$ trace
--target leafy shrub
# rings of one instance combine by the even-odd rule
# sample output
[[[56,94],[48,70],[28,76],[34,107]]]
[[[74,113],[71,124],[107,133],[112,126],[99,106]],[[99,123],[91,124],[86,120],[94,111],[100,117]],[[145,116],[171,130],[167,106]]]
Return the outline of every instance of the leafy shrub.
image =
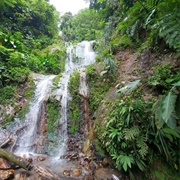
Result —
[[[141,170],[145,170],[146,165],[148,160],[149,147],[148,146],[148,133],[147,131],[149,124],[153,119],[151,108],[152,106],[152,102],[146,103],[141,99],[130,100],[133,97],[127,97],[126,100],[121,102],[117,101],[114,105],[114,110],[110,114],[108,119],[109,119],[102,137],[100,137],[101,141],[108,152],[116,162],[116,166],[120,169],[122,168],[126,171],[129,171],[132,167],[137,167]]]
[[[17,89],[14,85],[14,87],[12,86],[5,86],[7,87],[0,88],[0,95],[1,93],[0,99],[0,103],[3,104],[10,103],[10,102],[14,97],[15,99],[15,93]]]
[[[29,74],[29,69],[24,67],[11,67],[10,69],[9,67],[8,74],[8,81],[15,83],[21,83],[25,82],[25,81],[27,78]]]
[[[178,82],[180,75],[180,71],[179,73],[178,69],[174,69],[171,65],[167,64],[166,65],[158,66],[153,67],[153,75],[148,78],[148,84],[151,86],[156,87],[154,88],[161,90],[159,89],[164,90],[169,90],[171,89],[173,84],[177,82]]]
[[[121,36],[120,35],[116,35],[113,37],[111,38],[113,38],[111,42],[112,46],[113,49],[116,50],[120,48],[132,47],[133,45],[132,41],[131,40],[127,35],[128,34],[125,34]]]
[[[15,51],[16,52],[11,53],[8,59],[8,66],[19,67],[26,66],[25,55],[19,52]]]
[[[140,82],[137,80],[132,83],[122,88],[118,91],[123,99],[124,100],[118,100],[114,103],[113,107],[113,111],[109,113],[108,120],[105,128],[104,126],[101,134],[98,134],[98,137],[102,143],[103,146],[115,161],[116,166],[120,169],[127,171],[132,175],[132,171],[136,168],[140,169],[142,171],[146,170],[146,167],[150,165],[149,162],[153,162],[151,158],[152,153],[161,154],[165,157],[167,161],[170,165],[176,169],[178,169],[178,144],[180,137],[180,133],[179,128],[178,121],[180,117],[179,110],[179,106],[178,102],[180,97],[178,89],[180,85],[179,80],[177,83],[168,85],[173,88],[167,90],[164,96],[159,98],[156,102],[152,99],[146,102],[141,98],[142,93],[139,92],[142,90],[134,87]],[[131,94],[122,96],[122,92],[123,93],[127,91],[131,91]]]
[[[159,36],[165,39],[166,43],[168,44],[170,48],[173,48],[177,50],[178,51],[180,51],[180,31],[179,33],[180,25],[180,14],[179,10],[180,6],[178,0],[173,0],[175,1],[170,2],[167,0],[164,1],[166,2],[162,2],[159,7],[161,14],[158,22],[160,27],[159,28]]]

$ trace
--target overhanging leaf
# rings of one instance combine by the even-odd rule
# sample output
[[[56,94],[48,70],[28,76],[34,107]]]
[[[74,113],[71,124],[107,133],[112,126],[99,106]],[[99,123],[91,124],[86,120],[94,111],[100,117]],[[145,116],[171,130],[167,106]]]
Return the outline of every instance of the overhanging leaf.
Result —
[[[176,95],[172,92],[170,91],[163,101],[162,102],[162,117],[165,122],[166,123],[167,123],[172,114],[175,110],[175,106],[177,95]]]
[[[135,90],[135,88],[138,84],[140,81],[141,80],[136,80],[132,82],[126,86],[117,91],[117,93],[123,93],[128,91],[132,91],[134,88]]]
[[[180,86],[180,81],[176,82],[178,83],[172,84],[175,86]]]
[[[173,113],[168,120],[167,123],[167,125],[172,129],[174,129],[176,126],[176,121],[177,117],[175,116],[173,116]]]

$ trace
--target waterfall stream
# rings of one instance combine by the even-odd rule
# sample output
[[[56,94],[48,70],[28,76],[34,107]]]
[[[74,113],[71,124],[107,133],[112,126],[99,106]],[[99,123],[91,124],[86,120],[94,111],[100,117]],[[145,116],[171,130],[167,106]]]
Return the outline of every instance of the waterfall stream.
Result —
[[[67,134],[67,104],[69,100],[70,96],[68,92],[68,85],[70,77],[70,76],[75,70],[79,70],[80,73],[85,71],[80,71],[89,65],[95,62],[95,59],[96,55],[92,48],[92,45],[93,41],[89,42],[88,41],[84,41],[75,46],[71,45],[73,44],[67,46],[67,57],[65,67],[65,72],[64,72],[62,77],[60,80],[59,84],[59,88],[56,93],[56,97],[61,103],[61,111],[60,115],[61,115],[59,123],[59,132],[61,139],[59,154],[58,156],[61,156],[64,152],[66,148],[66,141],[68,137]]]
[[[45,118],[43,114],[45,111],[45,104],[51,93],[60,103],[61,110],[60,113],[60,118],[58,122],[58,128],[59,126],[58,133],[58,141],[59,147],[57,147],[59,153],[55,156],[61,156],[65,152],[66,148],[66,141],[68,137],[67,128],[67,123],[68,117],[67,113],[68,107],[68,101],[70,100],[70,96],[68,90],[68,85],[71,74],[76,70],[79,70],[81,78],[85,76],[85,72],[83,69],[89,65],[95,62],[96,55],[92,48],[93,41],[89,42],[88,41],[84,41],[74,46],[71,44],[67,46],[67,56],[65,66],[65,70],[60,79],[57,90],[51,92],[52,82],[54,75],[47,76],[38,74],[34,74],[34,78],[36,86],[34,98],[30,104],[29,110],[25,116],[25,119],[23,123],[20,119],[15,119],[14,125],[11,125],[9,129],[12,134],[18,130],[21,132],[14,134],[14,138],[17,138],[17,141],[15,149],[15,153],[20,154],[37,153],[41,153],[45,152],[40,149],[43,148],[42,138],[43,139],[41,131],[42,131],[41,125]],[[82,85],[83,89],[86,85]],[[83,90],[80,90],[81,93]]]
[[[56,76],[48,76],[36,74],[32,75],[34,76],[36,86],[34,98],[30,105],[29,112],[26,114],[24,123],[26,128],[24,128],[23,133],[22,131],[21,136],[18,137],[18,146],[15,152],[18,154],[23,154],[29,152],[36,152],[36,146],[40,138],[40,132],[38,135],[38,126],[39,120],[42,116],[41,111],[43,104],[47,100],[49,96],[50,90],[52,83],[52,79]]]

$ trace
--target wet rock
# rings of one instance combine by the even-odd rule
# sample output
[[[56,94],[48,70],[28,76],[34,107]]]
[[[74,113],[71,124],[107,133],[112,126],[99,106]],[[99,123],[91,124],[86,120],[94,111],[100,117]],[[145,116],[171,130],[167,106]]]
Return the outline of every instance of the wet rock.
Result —
[[[91,161],[89,165],[91,170],[92,170],[93,173],[98,167],[98,164],[94,161]]]
[[[72,174],[71,170],[64,170],[63,173],[64,176],[71,176],[71,172]]]
[[[0,168],[1,168],[5,169],[10,167],[10,165],[6,159],[0,157]]]
[[[73,171],[73,175],[76,176],[81,176],[82,172],[83,171],[79,168],[75,168]]]
[[[111,179],[115,180],[122,179],[122,175],[116,170],[109,168],[100,168],[96,170],[95,173],[95,179],[98,180],[113,180]]]
[[[13,177],[14,175],[14,170],[12,169],[8,170],[0,170],[0,178],[4,180],[7,180]]]
[[[14,180],[27,180],[29,175],[26,173],[17,173],[16,175],[15,173]]]
[[[110,165],[110,163],[108,159],[107,158],[103,158],[102,164],[105,168],[106,167],[109,165]]]
[[[81,163],[79,163],[84,169],[89,170],[90,168],[90,159],[87,157],[83,157],[79,159],[79,162]]]
[[[29,157],[27,158],[25,158],[25,160],[31,163],[33,162],[33,158]]]
[[[37,161],[45,161],[46,159],[46,157],[42,156],[38,156],[37,159]]]

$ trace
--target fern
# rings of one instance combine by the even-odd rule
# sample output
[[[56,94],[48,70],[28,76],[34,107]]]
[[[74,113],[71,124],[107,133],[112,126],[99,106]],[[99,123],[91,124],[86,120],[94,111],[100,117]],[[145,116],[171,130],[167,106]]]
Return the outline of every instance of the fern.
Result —
[[[130,140],[130,141],[135,139],[140,133],[139,127],[138,126],[134,126],[129,129],[126,128],[124,131],[124,137],[126,140]]]
[[[131,166],[134,162],[134,158],[130,155],[125,155],[121,154],[123,155],[118,156],[116,160],[116,164],[120,167],[122,166],[125,172],[126,170],[127,172],[128,167],[131,168]]]
[[[143,158],[147,155],[148,151],[148,146],[146,142],[147,141],[146,137],[145,137],[141,135],[142,136],[138,136],[137,140],[136,138],[137,147],[140,149],[138,151],[142,158]]]
[[[159,22],[158,22],[160,27],[159,32],[159,36],[165,39],[166,43],[168,44],[170,48],[173,48],[177,50],[178,51],[180,51],[180,13],[178,5],[178,3],[171,3],[171,8],[170,8],[164,12],[162,16],[159,20]],[[163,7],[164,6],[160,7],[163,8]],[[166,4],[168,4],[167,2]]]

